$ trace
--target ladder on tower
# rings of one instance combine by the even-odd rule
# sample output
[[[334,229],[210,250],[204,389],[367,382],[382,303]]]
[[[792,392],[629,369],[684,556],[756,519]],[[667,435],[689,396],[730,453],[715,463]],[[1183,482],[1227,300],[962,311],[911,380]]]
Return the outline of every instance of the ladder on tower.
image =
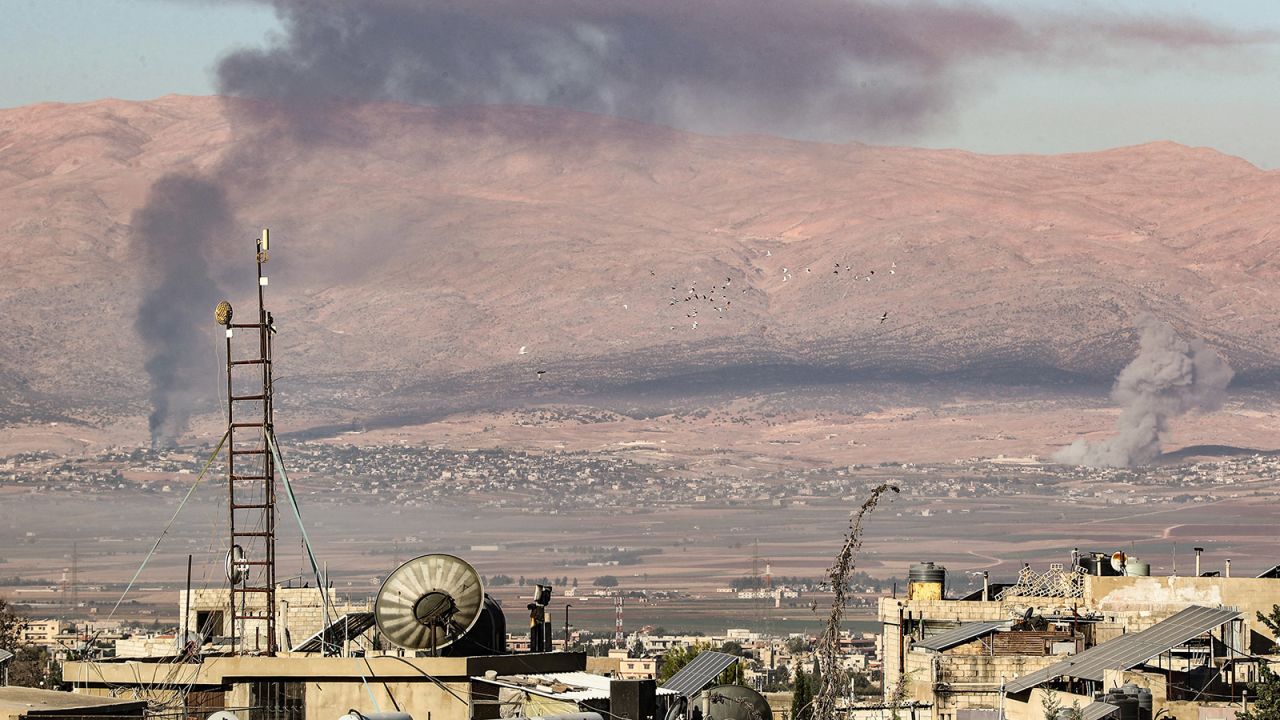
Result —
[[[264,309],[264,289],[268,282],[262,268],[268,257],[269,232],[264,230],[257,249],[258,301],[256,322],[226,322],[227,423],[226,463],[228,483],[230,545],[227,566],[230,591],[231,644],[236,653],[258,652],[273,656],[278,650],[276,631],[275,526],[276,466],[266,438],[273,430],[272,349],[274,330],[271,314]],[[236,354],[235,331],[243,331],[253,349]],[[247,637],[250,623],[255,623],[255,638]]]

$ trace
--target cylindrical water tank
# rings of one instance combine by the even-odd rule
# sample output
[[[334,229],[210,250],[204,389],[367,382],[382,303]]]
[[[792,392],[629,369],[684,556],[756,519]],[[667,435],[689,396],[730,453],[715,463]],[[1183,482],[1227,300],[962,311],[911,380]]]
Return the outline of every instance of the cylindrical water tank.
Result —
[[[1145,577],[1150,575],[1150,564],[1137,558],[1131,557],[1126,559],[1125,566],[1125,576],[1141,576]]]
[[[1138,695],[1139,716],[1140,720],[1152,720],[1153,716],[1153,696],[1150,690],[1146,688],[1139,688]]]
[[[1136,695],[1130,695],[1120,692],[1113,696],[1108,702],[1120,708],[1120,720],[1139,720],[1139,716],[1138,699]]]
[[[946,575],[946,569],[930,561],[913,565],[909,568],[908,577],[908,600],[939,600],[943,598]]]

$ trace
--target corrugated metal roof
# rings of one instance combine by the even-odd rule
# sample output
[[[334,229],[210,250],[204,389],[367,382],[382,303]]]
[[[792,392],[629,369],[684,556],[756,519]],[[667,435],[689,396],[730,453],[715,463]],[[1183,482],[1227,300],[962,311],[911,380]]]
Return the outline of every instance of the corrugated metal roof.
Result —
[[[472,680],[485,682],[558,700],[574,702],[610,698],[610,677],[578,671],[570,672],[511,675],[506,675],[489,678],[482,676],[473,676]],[[656,692],[660,695],[676,693],[659,687]]]
[[[1009,621],[988,621],[984,622],[964,623],[956,627],[912,643],[912,647],[938,651],[942,651],[969,641],[995,631],[1007,625]]]
[[[6,650],[0,649],[0,663],[3,663],[15,657],[13,653]]]
[[[1021,692],[1058,677],[1069,677],[1102,681],[1104,669],[1127,670],[1240,616],[1240,611],[1191,606],[1144,631],[1128,634],[1084,651],[1068,659],[1032,673],[1019,677],[1006,684],[1005,693]]]
[[[1118,706],[1099,701],[1095,701],[1087,705],[1081,709],[1081,720],[1103,720],[1119,710]]]
[[[729,667],[739,660],[737,656],[717,651],[703,651],[668,680],[662,687],[688,697],[695,694]]]

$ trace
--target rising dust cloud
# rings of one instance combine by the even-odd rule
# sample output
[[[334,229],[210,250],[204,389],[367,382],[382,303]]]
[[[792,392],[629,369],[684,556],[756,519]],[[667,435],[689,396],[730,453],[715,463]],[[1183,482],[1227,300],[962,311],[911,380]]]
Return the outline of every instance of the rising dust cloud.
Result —
[[[1220,407],[1234,372],[1220,356],[1201,339],[1183,340],[1167,322],[1146,315],[1139,322],[1139,353],[1118,375],[1111,396],[1121,405],[1122,411],[1117,423],[1118,434],[1110,439],[1091,443],[1079,439],[1053,456],[1056,462],[1094,467],[1129,467],[1149,464],[1161,454],[1161,436],[1168,428],[1170,420],[1193,410],[1209,411]]]

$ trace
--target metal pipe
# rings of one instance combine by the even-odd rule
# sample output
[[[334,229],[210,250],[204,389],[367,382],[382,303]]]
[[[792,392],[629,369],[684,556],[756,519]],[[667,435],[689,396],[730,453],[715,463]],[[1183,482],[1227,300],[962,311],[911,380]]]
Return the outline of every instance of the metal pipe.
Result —
[[[568,653],[570,645],[570,633],[569,610],[573,605],[566,603],[565,608],[565,622],[564,626],[565,630],[564,651]]]
[[[182,635],[183,651],[185,655],[186,644],[188,643],[189,621],[191,598],[191,584],[193,556],[189,553],[188,558],[186,581],[186,590],[184,608],[182,622]]]
[[[1225,577],[1230,578],[1231,576],[1231,561],[1228,557],[1225,561]]]
[[[984,570],[982,574],[983,580],[983,587],[982,600],[985,602],[990,600],[989,591],[989,571]]]
[[[1195,574],[1197,578],[1201,575],[1201,556],[1204,551],[1204,547],[1194,547],[1195,559]]]

